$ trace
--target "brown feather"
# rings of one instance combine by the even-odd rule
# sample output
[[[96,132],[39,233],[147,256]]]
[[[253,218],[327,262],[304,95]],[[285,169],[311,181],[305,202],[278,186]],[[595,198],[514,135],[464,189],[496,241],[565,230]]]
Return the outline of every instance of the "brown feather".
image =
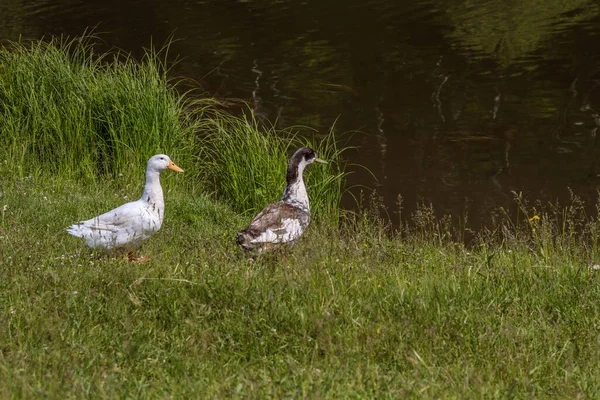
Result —
[[[270,204],[255,217],[248,227],[237,234],[237,243],[248,249],[260,248],[266,245],[272,246],[274,243],[260,242],[251,243],[268,230],[270,230],[279,236],[284,236],[287,232],[283,222],[285,220],[294,219],[298,220],[302,229],[304,229],[308,226],[310,219],[309,213],[301,209],[281,201],[279,202]]]

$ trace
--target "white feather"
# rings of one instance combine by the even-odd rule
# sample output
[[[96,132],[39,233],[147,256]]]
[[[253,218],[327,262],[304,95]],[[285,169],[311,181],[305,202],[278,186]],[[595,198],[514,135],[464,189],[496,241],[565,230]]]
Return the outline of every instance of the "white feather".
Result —
[[[110,251],[115,249],[132,250],[140,246],[142,242],[156,233],[161,227],[164,216],[164,200],[159,178],[160,172],[168,168],[182,172],[180,168],[174,165],[168,156],[160,154],[152,157],[148,162],[146,173],[146,182],[143,194],[139,200],[125,204],[108,212],[85,221],[80,222],[69,227],[66,232],[74,236],[82,238],[90,248],[102,248]]]
[[[162,207],[156,207],[156,210],[149,209],[148,203],[141,199],[137,201],[125,204],[113,210],[89,220],[83,221],[73,225],[66,230],[72,235],[83,238],[87,245],[92,248],[100,248],[109,249],[125,247],[135,248],[159,230],[162,224],[163,216],[164,212]]]
[[[268,229],[252,240],[251,243],[286,243],[295,240],[301,236],[303,232],[303,228],[298,219],[285,219],[281,221],[281,228],[275,231]]]

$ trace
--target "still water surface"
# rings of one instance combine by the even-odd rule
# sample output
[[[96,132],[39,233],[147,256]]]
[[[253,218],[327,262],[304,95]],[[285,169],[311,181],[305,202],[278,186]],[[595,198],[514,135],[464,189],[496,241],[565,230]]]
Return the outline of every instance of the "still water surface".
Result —
[[[281,126],[306,125],[324,132],[337,120],[336,131],[360,130],[365,133],[353,136],[350,143],[360,148],[347,155],[352,162],[366,166],[374,177],[359,169],[350,178],[350,183],[376,188],[387,204],[393,219],[397,197],[402,194],[405,214],[409,214],[418,201],[432,202],[439,213],[461,215],[467,208],[473,228],[488,223],[495,209],[512,205],[511,191],[521,191],[530,200],[552,201],[568,199],[570,189],[593,205],[600,182],[597,130],[600,125],[600,4],[589,0],[547,0],[543,2],[520,0],[471,2],[467,0],[361,1],[243,1],[221,0],[210,1],[2,0],[0,7],[0,39],[39,38],[50,35],[77,35],[94,26],[106,43],[140,56],[143,47],[165,44],[171,36],[177,39],[169,53],[181,56],[176,74],[195,78],[209,94],[219,98],[239,98],[251,103],[256,112]]]

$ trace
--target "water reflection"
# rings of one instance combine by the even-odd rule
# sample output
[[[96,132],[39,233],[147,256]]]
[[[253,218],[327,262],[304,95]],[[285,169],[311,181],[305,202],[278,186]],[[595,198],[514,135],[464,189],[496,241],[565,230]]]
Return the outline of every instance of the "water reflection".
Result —
[[[547,200],[568,197],[567,185],[587,200],[594,200],[597,182],[600,64],[598,45],[600,22],[598,3],[590,0],[551,0],[535,3],[524,0],[502,2],[436,1],[423,0],[402,4],[392,1],[301,2],[291,1],[201,1],[150,0],[116,3],[97,0],[4,0],[0,6],[0,37],[7,39],[79,33],[95,25],[108,46],[118,46],[141,56],[143,47],[165,43],[172,34],[178,40],[171,44],[170,54],[184,57],[174,72],[197,79],[207,93],[222,98],[242,98],[250,103],[256,114],[282,126],[304,125],[325,131],[337,120],[338,130],[362,130],[366,135],[354,135],[352,144],[359,145],[361,150],[352,154],[352,161],[367,166],[378,179],[358,169],[351,182],[376,187],[391,209],[401,192],[405,214],[421,199],[432,202],[441,213],[461,214],[468,204],[471,224],[487,223],[495,207],[510,205],[511,191],[524,191],[526,196]]]
[[[480,55],[490,56],[504,68],[516,62],[522,63],[524,58],[534,62],[537,57],[542,58],[542,54],[535,54],[541,49],[550,49],[552,40],[558,40],[561,33],[569,34],[570,30],[598,15],[598,4],[590,0],[551,0],[535,3],[525,0],[511,0],[504,2],[460,2],[450,6],[447,11],[454,30],[447,36],[458,42],[461,47],[480,52]]]

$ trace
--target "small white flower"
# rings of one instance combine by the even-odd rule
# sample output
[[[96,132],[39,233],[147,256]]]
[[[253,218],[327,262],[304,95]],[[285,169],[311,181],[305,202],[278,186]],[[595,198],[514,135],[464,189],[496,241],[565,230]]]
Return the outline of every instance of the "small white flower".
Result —
[[[600,265],[598,264],[594,264],[596,265],[592,265],[591,268],[591,269],[596,271],[599,270],[600,270]]]
[[[3,212],[6,212],[8,210],[8,206],[6,203],[3,207]]]

